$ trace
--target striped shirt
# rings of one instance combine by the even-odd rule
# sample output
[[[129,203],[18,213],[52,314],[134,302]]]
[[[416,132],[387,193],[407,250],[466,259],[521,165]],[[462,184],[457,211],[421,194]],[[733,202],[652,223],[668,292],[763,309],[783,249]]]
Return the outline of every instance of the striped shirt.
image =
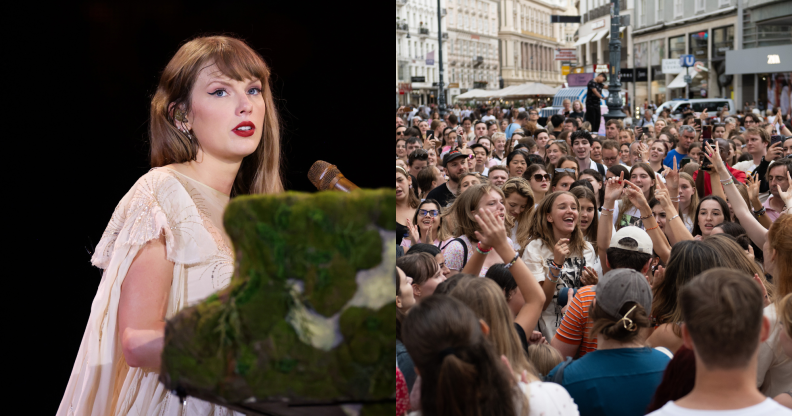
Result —
[[[592,320],[589,317],[589,309],[595,297],[595,292],[592,286],[586,286],[579,289],[570,304],[556,333],[557,338],[564,343],[581,346],[578,351],[579,357],[583,357],[586,353],[598,350],[596,338],[591,339],[590,334],[593,324]]]

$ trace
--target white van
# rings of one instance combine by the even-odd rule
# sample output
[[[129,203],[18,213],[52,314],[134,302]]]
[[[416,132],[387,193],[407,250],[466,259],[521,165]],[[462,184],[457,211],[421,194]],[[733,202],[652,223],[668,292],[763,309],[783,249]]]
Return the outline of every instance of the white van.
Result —
[[[705,99],[678,99],[665,102],[657,108],[656,114],[658,114],[664,109],[669,109],[671,117],[675,119],[680,119],[682,112],[687,108],[691,108],[697,115],[706,109],[709,115],[713,117],[721,110],[725,107],[728,107],[728,111],[733,115],[736,111],[736,107],[731,99],[721,98],[709,98]]]

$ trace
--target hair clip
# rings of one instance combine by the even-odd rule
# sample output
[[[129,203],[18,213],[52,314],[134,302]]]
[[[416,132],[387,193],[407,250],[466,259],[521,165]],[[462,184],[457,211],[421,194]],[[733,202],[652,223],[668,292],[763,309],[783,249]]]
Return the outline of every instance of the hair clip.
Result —
[[[637,328],[636,324],[627,316],[637,307],[637,303],[625,314],[623,318],[620,319],[620,322],[623,322],[624,328],[631,332],[634,332]]]

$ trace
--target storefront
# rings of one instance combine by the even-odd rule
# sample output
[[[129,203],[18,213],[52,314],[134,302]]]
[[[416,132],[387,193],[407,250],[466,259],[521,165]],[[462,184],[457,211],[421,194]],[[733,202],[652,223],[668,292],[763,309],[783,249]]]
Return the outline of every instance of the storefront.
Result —
[[[720,97],[728,98],[732,98],[734,90],[733,75],[726,75],[726,52],[733,49],[735,32],[735,28],[732,24],[731,26],[716,28],[712,29],[712,49],[710,71],[714,71],[716,75],[715,80],[716,80]]]
[[[685,42],[685,35],[673,37],[668,38],[669,59],[678,59],[686,53]],[[679,98],[685,98],[685,88],[671,88],[673,83],[671,83],[669,89],[668,100]]]
[[[649,89],[648,81],[645,75],[649,60],[648,53],[649,51],[648,42],[636,42],[634,45],[634,68],[641,71],[644,76],[634,79],[634,107],[640,107],[642,113],[644,102],[648,103],[649,99]],[[631,111],[636,111],[633,107]]]
[[[694,56],[696,61],[708,66],[709,57],[708,56],[708,45],[709,35],[708,31],[704,30],[699,32],[689,33],[689,54]],[[709,81],[707,74],[700,74],[701,76],[694,76],[689,86],[690,98],[698,99],[701,98],[708,98]]]
[[[749,102],[756,101],[762,108],[775,108],[780,106],[785,114],[792,114],[792,45],[782,45],[747,49],[726,51],[726,75],[741,76],[743,85],[742,96],[744,101]]]
[[[649,80],[650,84],[650,99],[655,105],[659,105],[666,101],[666,87],[665,76],[662,72],[662,60],[666,55],[665,39],[657,39],[649,42],[649,52],[650,70],[648,71],[650,76]]]

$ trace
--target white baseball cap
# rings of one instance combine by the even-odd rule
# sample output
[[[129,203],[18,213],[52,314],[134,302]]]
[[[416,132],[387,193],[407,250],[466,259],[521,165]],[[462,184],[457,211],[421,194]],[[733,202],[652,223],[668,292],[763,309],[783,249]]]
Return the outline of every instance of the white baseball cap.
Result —
[[[651,239],[647,233],[641,228],[633,226],[627,226],[622,228],[612,235],[609,248],[616,248],[633,251],[636,251],[651,255],[653,254],[653,244]]]

